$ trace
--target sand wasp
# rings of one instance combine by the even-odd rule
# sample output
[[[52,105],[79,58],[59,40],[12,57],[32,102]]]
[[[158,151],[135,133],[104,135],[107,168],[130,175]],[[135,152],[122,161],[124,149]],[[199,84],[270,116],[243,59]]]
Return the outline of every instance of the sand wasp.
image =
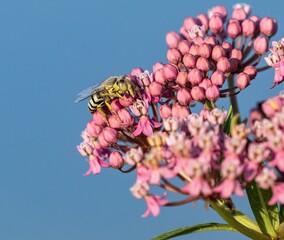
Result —
[[[129,77],[124,75],[122,76],[114,76],[110,77],[106,80],[100,84],[94,85],[80,92],[76,98],[75,103],[79,102],[89,97],[90,99],[88,105],[89,110],[92,114],[97,110],[101,112],[101,107],[107,106],[110,111],[113,110],[110,104],[111,100],[117,97],[122,99],[124,94],[128,94],[134,98],[136,93],[140,96],[139,87],[134,84]]]

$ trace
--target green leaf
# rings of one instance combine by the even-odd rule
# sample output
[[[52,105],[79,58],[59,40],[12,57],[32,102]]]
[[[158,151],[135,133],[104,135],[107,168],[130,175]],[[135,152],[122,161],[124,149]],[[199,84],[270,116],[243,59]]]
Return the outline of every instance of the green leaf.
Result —
[[[284,222],[284,206],[282,203],[280,206],[279,216],[280,214],[280,219],[281,223]]]
[[[230,106],[227,116],[227,118],[224,123],[223,126],[223,132],[228,133],[226,134],[230,134],[231,130],[231,121],[233,117],[233,115],[232,106]]]
[[[188,234],[201,232],[210,231],[215,231],[219,230],[232,231],[236,232],[236,230],[232,227],[226,224],[214,223],[207,223],[203,224],[200,224],[192,226],[184,227],[173,230],[162,234],[151,239],[154,240],[164,240],[180,236]]]
[[[276,238],[277,236],[276,230],[278,229],[280,224],[279,217],[278,208],[277,204],[273,205],[268,205],[268,201],[271,199],[272,193],[270,189],[269,190],[265,190],[258,188],[255,182],[251,182],[246,188],[247,193],[251,208],[258,224],[260,228],[263,233]]]

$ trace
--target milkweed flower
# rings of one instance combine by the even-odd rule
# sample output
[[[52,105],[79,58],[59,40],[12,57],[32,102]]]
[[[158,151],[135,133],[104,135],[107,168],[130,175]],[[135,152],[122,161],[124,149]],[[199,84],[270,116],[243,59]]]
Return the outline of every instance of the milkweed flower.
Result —
[[[209,10],[208,14],[202,13],[194,17],[189,17],[184,20],[178,32],[170,32],[165,36],[168,49],[165,54],[167,62],[156,61],[150,71],[137,67],[132,69],[130,73],[126,74],[128,81],[116,82],[106,88],[100,88],[101,96],[90,121],[81,135],[83,141],[77,148],[78,152],[87,159],[90,169],[83,175],[98,174],[105,167],[125,173],[135,171],[136,181],[130,190],[134,197],[146,201],[147,209],[142,217],[159,215],[161,206],[177,205],[201,199],[208,201],[222,199],[229,199],[234,195],[243,196],[246,189],[253,183],[261,190],[271,191],[271,198],[266,201],[270,204],[284,203],[283,177],[284,173],[284,98],[282,94],[266,100],[253,109],[247,124],[238,119],[236,105],[230,111],[218,106],[219,99],[234,98],[241,92],[256,84],[259,73],[268,67],[259,67],[261,58],[269,50],[269,55],[264,58],[268,66],[274,68],[274,87],[284,81],[284,38],[272,42],[272,47],[268,49],[270,37],[277,32],[277,23],[275,18],[250,16],[251,9],[248,4],[236,4],[230,16],[224,6],[218,5]],[[171,196],[168,192],[186,197],[181,202],[171,202]],[[166,193],[161,196],[154,191],[161,187]]]

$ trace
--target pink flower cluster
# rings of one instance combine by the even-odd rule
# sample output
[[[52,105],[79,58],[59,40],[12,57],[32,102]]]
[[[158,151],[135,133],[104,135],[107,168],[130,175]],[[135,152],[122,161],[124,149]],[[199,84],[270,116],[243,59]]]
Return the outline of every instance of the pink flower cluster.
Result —
[[[277,30],[276,20],[268,17],[261,19],[256,16],[250,16],[250,6],[246,4],[236,4],[231,18],[227,20],[227,9],[222,6],[213,7],[208,13],[185,19],[179,33],[169,32],[166,36],[166,42],[169,48],[166,55],[168,63],[155,62],[152,73],[135,67],[127,76],[135,86],[133,96],[121,90],[114,99],[108,99],[106,104],[101,104],[98,110],[93,113],[93,117],[82,134],[83,142],[77,147],[81,155],[88,157],[89,169],[85,175],[100,173],[102,167],[111,167],[125,173],[136,170],[137,179],[131,191],[135,197],[145,199],[148,208],[143,217],[152,213],[155,217],[159,214],[160,206],[181,204],[199,199],[218,198],[230,198],[232,194],[241,196],[248,183],[254,181],[263,189],[272,189],[273,193],[270,204],[278,202],[284,203],[284,140],[283,136],[284,124],[284,96],[279,96],[266,101],[257,109],[252,112],[249,127],[244,124],[231,123],[232,115],[217,108],[216,102],[219,98],[233,97],[249,85],[259,72],[267,68],[256,68],[263,54],[268,51],[268,40]],[[282,81],[281,56],[283,47],[283,40],[273,44],[272,54],[266,61],[278,71],[281,78],[275,85]],[[179,202],[169,202],[166,193],[161,196],[151,192],[153,185],[186,197]],[[192,113],[195,101],[201,104],[205,107],[199,114]],[[225,81],[229,83],[229,88],[224,88]],[[275,60],[277,54],[279,60]]]

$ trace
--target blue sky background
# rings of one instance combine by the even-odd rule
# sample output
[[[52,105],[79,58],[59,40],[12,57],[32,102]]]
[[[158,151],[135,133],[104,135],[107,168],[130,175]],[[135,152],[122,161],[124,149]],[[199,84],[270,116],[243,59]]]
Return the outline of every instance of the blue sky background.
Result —
[[[0,147],[0,240],[74,240],[79,239],[90,240],[131,239],[144,240],[177,227],[207,222],[220,222],[219,217],[211,210],[205,211],[202,201],[196,204],[173,208],[163,208],[160,215],[156,218],[151,217],[144,219],[140,217],[146,208],[144,201],[135,200],[128,190],[134,182],[134,174],[126,175],[107,169],[98,176],[83,177],[83,173],[88,169],[87,162],[76,152],[76,147],[81,141],[80,133],[91,117],[87,110],[87,102],[75,105],[74,100],[78,92],[87,87],[112,75],[120,75],[128,72],[134,67],[150,69],[156,61],[165,61],[166,49],[165,34],[173,30],[178,31],[185,17],[195,16],[217,4],[225,4],[230,10],[235,1],[146,0],[142,1],[112,0],[28,0],[24,1],[0,0],[0,110]],[[250,87],[240,94],[242,108],[242,112],[245,116],[256,102],[282,91],[281,85],[271,90],[274,72],[270,70],[264,74],[260,74]],[[272,40],[278,40],[283,34],[283,4],[280,0],[278,5],[268,7],[269,1],[253,1],[253,14],[263,17],[268,15],[277,18],[279,25],[279,32]],[[178,239],[245,239],[234,233],[218,232],[211,232]],[[247,211],[247,205],[242,200],[237,203],[242,210]]]

